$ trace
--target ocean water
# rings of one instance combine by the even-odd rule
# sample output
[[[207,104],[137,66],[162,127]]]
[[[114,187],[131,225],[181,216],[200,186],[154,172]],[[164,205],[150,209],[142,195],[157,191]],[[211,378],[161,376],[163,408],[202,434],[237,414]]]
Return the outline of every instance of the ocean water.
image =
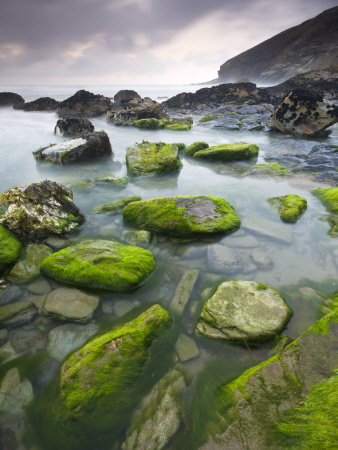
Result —
[[[244,279],[264,283],[280,291],[294,312],[285,332],[293,339],[306,330],[320,315],[321,302],[318,297],[308,298],[298,291],[303,287],[316,289],[323,297],[337,289],[337,241],[328,235],[329,226],[325,219],[325,207],[311,194],[311,189],[326,186],[305,176],[269,178],[243,176],[243,171],[256,161],[232,163],[197,161],[182,157],[183,167],[176,173],[148,178],[131,178],[125,189],[117,191],[108,186],[96,186],[94,181],[97,177],[114,175],[121,176],[127,175],[125,156],[128,147],[142,140],[191,143],[202,140],[211,145],[242,141],[258,144],[260,151],[257,163],[264,162],[264,153],[269,146],[279,141],[282,137],[259,132],[212,130],[196,122],[190,131],[142,130],[131,127],[115,127],[102,117],[92,119],[95,129],[107,131],[115,155],[111,159],[64,167],[44,167],[36,163],[31,152],[51,143],[62,143],[65,139],[53,134],[58,115],[52,112],[25,112],[1,107],[0,112],[0,193],[13,186],[20,186],[45,179],[51,179],[73,188],[75,202],[86,216],[86,222],[80,231],[71,237],[73,243],[87,237],[123,240],[124,225],[121,216],[96,215],[92,212],[96,206],[132,195],[139,195],[144,199],[173,195],[212,195],[226,198],[232,205],[242,221],[242,228],[233,234],[213,240],[201,240],[184,243],[162,237],[153,239],[147,247],[154,253],[157,266],[156,273],[136,291],[120,294],[97,292],[102,302],[93,319],[100,331],[106,330],[137,315],[152,304],[159,303],[170,311],[170,300],[181,277],[186,270],[196,268],[200,270],[199,277],[183,316],[176,318],[172,332],[159,340],[151,351],[149,361],[137,386],[138,399],[142,398],[174,363],[174,346],[179,333],[190,335],[195,341],[201,354],[196,358],[180,364],[190,380],[189,399],[185,421],[167,448],[197,448],[201,439],[199,431],[208,417],[213,394],[216,388],[258,362],[267,358],[271,343],[249,348],[229,343],[217,342],[195,335],[194,328],[202,306],[201,293],[206,286],[216,288],[219,282],[228,279]],[[26,430],[22,437],[25,447],[47,450],[59,448],[90,449],[97,438],[105,449],[119,448],[130,420],[132,408],[118,429],[114,428],[113,417],[111,433],[102,438],[95,435],[95,421],[89,440],[69,447],[67,438],[50,412],[52,404],[57,401],[59,366],[53,363],[46,349],[38,350],[34,347],[0,364],[0,377],[11,367],[19,367],[21,377],[27,377],[33,384],[34,400],[27,412]],[[160,100],[183,91],[195,91],[199,86],[1,86],[0,91],[18,92],[28,101],[43,96],[51,96],[61,101],[82,88],[111,97],[120,89],[131,88],[145,96]],[[298,194],[307,198],[308,210],[295,225],[281,222],[277,213],[267,202],[267,198],[291,193]],[[243,268],[234,274],[215,272],[208,258],[208,248],[220,243],[240,254],[244,261]],[[263,270],[252,263],[251,251],[258,247],[271,261],[269,268]],[[130,310],[121,316],[116,305],[123,302]],[[282,236],[286,236],[286,242],[270,235],[275,226]],[[44,331],[46,338],[50,330],[64,323],[55,321]],[[326,141],[332,143],[337,141],[334,135]],[[253,226],[256,222],[260,222],[260,232]],[[85,181],[92,181],[88,186],[80,186]],[[244,243],[254,241],[254,247]],[[10,339],[17,331],[11,330]]]

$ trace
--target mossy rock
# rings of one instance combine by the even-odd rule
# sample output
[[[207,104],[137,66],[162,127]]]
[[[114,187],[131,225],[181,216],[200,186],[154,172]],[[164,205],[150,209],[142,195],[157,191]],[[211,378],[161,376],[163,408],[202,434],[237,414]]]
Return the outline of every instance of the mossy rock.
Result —
[[[226,144],[222,144],[206,148],[206,149],[198,151],[194,155],[195,158],[203,158],[221,160],[227,161],[242,160],[247,160],[254,157],[258,156],[259,150],[258,145],[239,142],[239,143]]]
[[[231,206],[225,199],[217,197],[199,196],[179,196],[175,197],[170,197],[158,198],[131,203],[124,208],[122,212],[125,222],[132,224],[137,227],[143,229],[156,233],[162,233],[177,237],[190,238],[219,233],[227,233],[237,230],[240,225],[240,221],[236,213]]]
[[[296,223],[305,211],[307,208],[307,203],[306,199],[295,194],[288,194],[288,195],[277,197],[273,197],[268,200],[272,205],[278,207],[278,212],[282,221],[289,223]]]
[[[97,185],[110,185],[113,187],[120,188],[120,189],[125,187],[128,183],[128,178],[126,177],[117,177],[111,176],[109,177],[102,177],[96,178],[95,182],[96,182]]]
[[[186,155],[191,156],[192,156],[197,152],[201,150],[203,150],[209,147],[209,146],[210,145],[203,141],[199,141],[192,144],[185,149],[183,153]]]
[[[141,200],[141,197],[137,196],[130,196],[132,197],[127,197],[120,200],[115,201],[111,203],[100,205],[98,207],[94,208],[93,213],[96,214],[109,214],[114,215],[119,214],[126,205],[132,202],[139,201]]]
[[[155,118],[147,118],[143,119],[140,119],[133,122],[133,125],[138,128],[156,130],[162,128],[163,128],[160,120]]]
[[[51,255],[44,260],[41,265],[41,270],[43,274],[63,283],[95,289],[100,289],[118,291],[122,291],[132,289],[140,285],[155,268],[155,261],[151,252],[142,248],[121,244],[115,241],[101,240],[88,240],[73,246],[68,247]]]
[[[271,176],[283,176],[287,175],[288,172],[281,165],[273,163],[268,163],[270,164],[257,165],[253,166],[246,170],[244,174],[247,175],[255,175],[262,176],[266,175]]]
[[[199,121],[199,123],[205,123],[213,120],[218,119],[224,115],[221,113],[213,113],[203,116]]]
[[[186,124],[180,123],[174,123],[172,124],[167,124],[165,127],[165,129],[172,130],[182,131],[186,131],[190,130],[191,126]]]
[[[22,248],[21,242],[7,229],[4,226],[0,225],[0,273],[8,265],[15,263],[19,256]]]
[[[192,120],[191,118],[183,118],[169,117],[161,119],[151,118],[147,118],[134,121],[133,125],[138,128],[154,130],[162,129],[181,130],[188,130],[191,128]]]
[[[331,227],[330,234],[336,236],[338,235],[338,187],[333,187],[331,188],[326,188],[313,190],[312,192],[323,204],[326,208],[329,213],[328,221]]]
[[[117,427],[122,416],[127,413],[136,401],[136,384],[141,375],[145,364],[148,358],[148,350],[154,339],[160,335],[170,325],[172,320],[170,314],[159,305],[154,305],[134,319],[121,326],[117,326],[100,336],[92,339],[82,348],[71,355],[64,363],[61,369],[60,391],[61,409],[59,418],[70,435],[77,432],[80,438],[84,439],[87,433],[92,439],[95,432],[95,439],[102,439],[102,434],[111,432],[113,428]]]
[[[132,147],[129,148],[126,154],[126,160],[128,171],[133,175],[155,175],[161,173],[169,172],[178,170],[182,164],[178,156],[178,148],[176,144],[155,143],[144,141],[141,143],[137,143]]]

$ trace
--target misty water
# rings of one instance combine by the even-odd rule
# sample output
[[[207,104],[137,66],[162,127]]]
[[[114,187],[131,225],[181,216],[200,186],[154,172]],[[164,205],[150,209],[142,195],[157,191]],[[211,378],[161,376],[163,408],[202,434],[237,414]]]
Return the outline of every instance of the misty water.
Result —
[[[75,203],[86,216],[86,222],[79,232],[69,236],[71,244],[87,237],[123,240],[122,236],[125,229],[121,216],[97,215],[93,213],[95,206],[137,194],[144,199],[174,195],[212,195],[226,198],[234,208],[242,221],[241,229],[222,238],[183,242],[161,236],[155,237],[146,247],[154,253],[157,266],[155,273],[136,291],[125,293],[97,293],[102,301],[93,319],[99,333],[135,316],[157,302],[170,311],[170,300],[183,273],[192,267],[200,270],[199,277],[182,317],[175,317],[173,329],[155,343],[150,352],[150,357],[138,386],[139,401],[175,363],[175,343],[180,333],[187,334],[195,340],[200,352],[199,356],[181,364],[187,372],[190,383],[187,393],[187,416],[184,424],[171,442],[169,448],[197,448],[200,439],[199,430],[210,414],[210,405],[216,387],[235,377],[248,368],[267,358],[273,343],[248,347],[213,341],[195,334],[194,328],[203,304],[200,293],[207,287],[216,288],[220,282],[229,279],[252,280],[267,284],[281,293],[293,311],[293,315],[284,333],[295,339],[320,317],[320,300],[300,295],[299,288],[311,287],[324,296],[337,289],[337,241],[328,235],[329,226],[326,220],[324,207],[311,193],[312,188],[327,186],[302,175],[287,177],[263,178],[244,176],[243,171],[255,162],[213,163],[181,157],[183,165],[179,172],[158,177],[132,178],[123,190],[118,191],[110,186],[95,185],[95,178],[105,176],[127,176],[125,154],[128,147],[141,140],[191,143],[202,140],[211,145],[241,141],[258,144],[260,151],[258,163],[264,162],[264,150],[284,137],[260,132],[213,130],[196,122],[190,131],[142,130],[131,127],[115,127],[102,117],[92,119],[96,131],[103,130],[107,132],[113,149],[113,158],[65,167],[44,167],[36,163],[31,152],[51,143],[60,143],[66,139],[53,134],[57,118],[56,113],[16,111],[10,108],[1,108],[0,113],[0,193],[13,186],[20,186],[45,179],[52,179],[73,189]],[[22,378],[27,377],[33,385],[35,398],[27,413],[28,421],[24,438],[27,448],[53,449],[67,447],[67,439],[50,413],[52,406],[57,399],[59,363],[51,357],[46,349],[32,349],[0,364],[0,378],[12,367],[18,367]],[[291,193],[305,197],[308,203],[307,211],[296,224],[284,224],[266,199]],[[215,271],[208,260],[208,247],[221,243],[238,253],[244,261],[243,269],[232,275]],[[0,89],[20,93],[27,101],[46,95],[62,100],[73,94],[80,87],[17,87],[5,86]],[[156,99],[189,90],[196,90],[198,86],[152,87],[131,87],[143,95]],[[119,448],[130,420],[131,410],[116,430],[112,423],[112,431],[102,448],[109,449]],[[254,248],[259,248],[271,261],[270,267],[263,270],[254,264],[250,255]],[[120,87],[90,86],[89,91],[113,97]],[[42,331],[46,334],[64,323],[55,321]],[[260,232],[251,228],[251,222],[260,223]],[[87,446],[82,442],[78,448],[94,448],[91,441]],[[271,223],[278,231],[271,236]],[[334,136],[325,140],[333,144],[336,140]],[[59,285],[53,281],[52,285],[55,289]]]

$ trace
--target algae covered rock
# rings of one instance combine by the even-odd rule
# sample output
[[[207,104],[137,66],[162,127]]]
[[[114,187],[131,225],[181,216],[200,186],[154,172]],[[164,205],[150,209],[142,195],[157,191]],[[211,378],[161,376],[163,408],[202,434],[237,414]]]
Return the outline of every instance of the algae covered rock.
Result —
[[[185,155],[192,156],[197,152],[201,150],[203,150],[209,147],[209,144],[203,141],[200,141],[196,142],[187,147],[183,152]]]
[[[28,245],[22,258],[15,265],[11,270],[7,278],[11,281],[19,284],[28,282],[38,276],[40,272],[40,266],[43,260],[52,253],[52,249],[45,245],[31,244]]]
[[[306,199],[297,195],[293,194],[289,194],[284,196],[278,197],[273,197],[268,200],[271,204],[277,207],[280,217],[284,222],[291,223],[295,223],[301,216],[305,211],[307,207],[307,203]]]
[[[58,235],[67,233],[76,230],[84,221],[84,217],[72,201],[73,197],[72,191],[64,186],[55,182],[49,180],[45,180],[39,183],[34,183],[25,187],[16,187],[8,190],[0,196],[0,205],[4,210],[0,222],[13,232],[19,236],[28,239],[39,239],[51,235]]]
[[[202,150],[195,152],[193,156],[196,158],[204,158],[211,159],[228,161],[241,160],[247,160],[254,157],[258,156],[259,150],[258,145],[239,142],[239,143],[226,144],[222,144],[206,148]]]
[[[123,189],[128,183],[128,178],[126,177],[121,177],[109,176],[107,177],[100,177],[96,178],[95,183],[98,185],[103,185],[110,186],[117,189]]]
[[[130,196],[132,197],[127,197],[120,200],[117,200],[111,203],[109,203],[97,206],[94,210],[94,214],[108,214],[115,215],[120,213],[125,206],[132,202],[138,201],[142,200],[140,196]]]
[[[200,334],[217,339],[243,342],[243,340],[248,341],[262,341],[271,339],[283,329],[287,323],[291,315],[291,310],[279,293],[269,287],[253,281],[229,281],[220,284],[215,293],[204,305],[195,330]]]
[[[136,175],[151,175],[176,170],[180,168],[182,164],[178,156],[178,147],[176,144],[154,143],[144,141],[141,143],[136,143],[134,146],[129,148],[126,154],[126,162],[129,173]]]
[[[155,268],[155,261],[153,255],[150,251],[134,246],[124,245],[112,240],[88,240],[61,250],[51,255],[44,260],[41,266],[42,273],[58,281],[73,285],[106,290],[122,291],[135,288],[142,283],[145,279]]]
[[[135,402],[135,386],[142,373],[145,364],[148,358],[148,350],[154,339],[160,335],[171,323],[171,315],[159,305],[154,305],[134,319],[121,326],[117,326],[100,336],[96,337],[90,341],[81,349],[75,352],[66,360],[61,369],[60,396],[62,407],[60,418],[64,424],[71,430],[77,423],[83,425],[77,430],[82,438],[88,432],[95,430],[95,439],[100,439],[101,433],[110,432],[117,427],[121,418]]]
[[[12,264],[17,260],[20,254],[22,247],[22,245],[18,239],[8,230],[4,226],[0,225],[0,273],[7,265]]]
[[[162,129],[181,130],[185,131],[190,129],[192,124],[192,119],[189,117],[169,117],[167,118],[158,119],[154,118],[147,118],[141,119],[134,121],[133,125],[138,128],[149,129],[153,130]]]
[[[273,163],[268,164],[256,165],[249,168],[244,172],[244,175],[248,175],[267,176],[283,176],[287,175],[287,170],[284,169],[281,165]]]
[[[160,450],[168,444],[177,431],[183,420],[183,415],[182,394],[186,385],[183,374],[179,370],[173,369],[166,374],[154,387],[150,393],[143,400],[133,415],[131,421],[131,423],[126,433],[126,439],[122,446],[122,450]]]
[[[140,228],[144,229],[157,233],[162,233],[174,236],[191,238],[206,235],[220,233],[228,233],[238,229],[240,225],[240,221],[236,213],[225,199],[219,197],[197,196],[179,196],[175,197],[170,197],[158,198],[131,203],[124,208],[122,212],[125,221],[130,223]]]
[[[329,213],[328,221],[331,227],[330,233],[334,235],[338,234],[338,187],[333,187],[331,188],[326,188],[313,190],[312,192],[323,204],[326,208]]]

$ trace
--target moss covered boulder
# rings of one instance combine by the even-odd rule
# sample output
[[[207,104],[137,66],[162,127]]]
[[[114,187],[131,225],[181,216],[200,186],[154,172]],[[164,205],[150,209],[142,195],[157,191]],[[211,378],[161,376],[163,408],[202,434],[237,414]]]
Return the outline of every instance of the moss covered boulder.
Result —
[[[196,142],[187,147],[183,152],[185,155],[192,156],[197,152],[201,150],[203,150],[209,147],[209,144],[203,141],[200,141]]]
[[[206,443],[199,448],[206,450],[218,450],[226,448],[267,450],[272,449],[299,448],[312,449],[335,448],[337,436],[336,425],[337,419],[337,407],[331,407],[336,384],[335,374],[331,372],[337,367],[338,315],[337,310],[322,318],[306,332],[290,344],[281,352],[269,359],[245,371],[241,376],[219,388],[214,397],[215,419],[206,425],[206,432],[210,435]]]
[[[25,187],[16,187],[8,190],[0,196],[0,208],[3,212],[0,215],[0,222],[17,235],[26,239],[40,239],[52,235],[58,235],[67,233],[75,230],[84,222],[85,218],[73,202],[73,194],[71,190],[60,184],[49,180],[45,180],[38,183],[34,183]]]
[[[323,204],[326,208],[329,213],[328,221],[331,227],[330,233],[333,235],[338,235],[338,187],[333,187],[331,188],[326,188],[313,190],[312,192]]]
[[[51,255],[44,260],[41,266],[42,273],[56,280],[64,283],[86,287],[94,289],[100,289],[118,291],[122,291],[132,289],[141,284],[145,279],[155,268],[155,261],[153,255],[150,251],[134,246],[124,245],[112,240],[88,240],[73,246],[68,247]]]
[[[160,119],[152,118],[147,118],[141,119],[134,121],[133,125],[138,128],[149,129],[154,130],[161,129],[178,130],[185,131],[190,129],[192,124],[192,118],[188,117],[168,117]]]
[[[157,233],[161,233],[179,237],[186,237],[190,238],[219,233],[227,233],[237,230],[240,225],[240,221],[236,213],[231,206],[225,199],[217,197],[199,196],[179,196],[173,197],[158,198],[131,203],[124,208],[122,212],[124,220],[142,229]]]
[[[178,156],[178,146],[175,144],[155,143],[144,141],[141,143],[137,143],[132,147],[129,148],[126,154],[126,159],[128,172],[133,175],[155,175],[159,173],[174,171],[180,168],[182,164]]]
[[[154,305],[133,320],[121,326],[117,326],[104,334],[91,340],[82,348],[74,353],[66,360],[61,369],[60,396],[62,407],[60,415],[60,419],[70,432],[78,432],[80,437],[85,439],[87,433],[93,439],[93,434],[98,443],[102,438],[102,434],[111,432],[118,427],[121,417],[126,414],[136,401],[136,384],[142,374],[143,368],[148,358],[148,350],[154,339],[160,335],[171,323],[171,315],[159,305]]]
[[[279,293],[265,285],[251,281],[229,281],[220,284],[215,293],[204,305],[195,330],[200,334],[216,339],[242,342],[247,341],[263,341],[268,340],[276,336],[286,325],[291,315],[291,310]]]
[[[18,239],[7,229],[4,226],[0,225],[0,273],[8,265],[15,263],[19,256],[22,248],[22,245]]]
[[[254,157],[258,156],[259,150],[258,145],[239,142],[240,143],[222,144],[206,148],[198,151],[192,155],[196,158],[204,158],[209,159],[229,161],[240,160],[247,160]]]
[[[282,221],[289,223],[295,223],[301,216],[305,211],[307,207],[307,203],[306,199],[295,194],[289,194],[284,196],[278,197],[273,197],[268,200],[272,205],[278,207],[278,212]]]

